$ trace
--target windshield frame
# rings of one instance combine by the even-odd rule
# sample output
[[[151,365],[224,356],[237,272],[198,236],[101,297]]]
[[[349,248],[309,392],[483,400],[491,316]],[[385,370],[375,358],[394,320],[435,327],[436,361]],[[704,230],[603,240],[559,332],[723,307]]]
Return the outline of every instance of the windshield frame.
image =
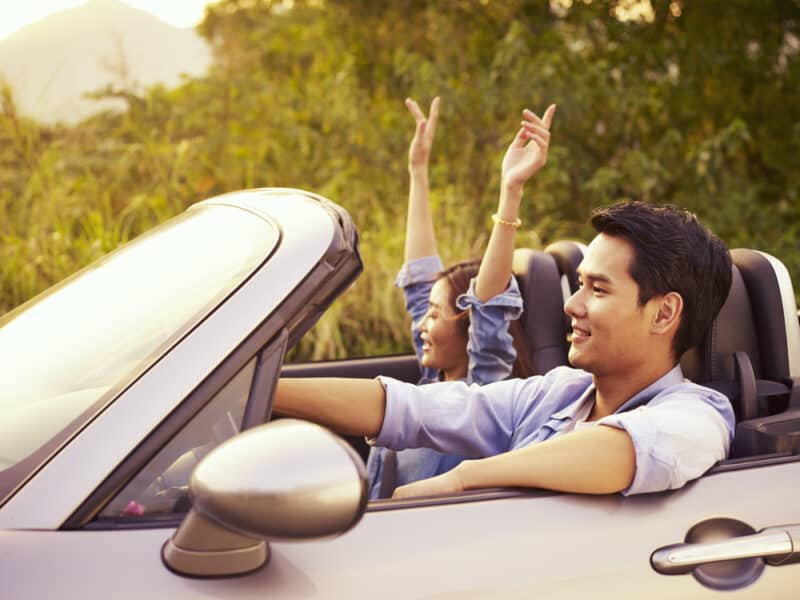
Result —
[[[221,287],[158,343],[145,353],[111,385],[81,410],[56,433],[48,438],[32,452],[0,472],[0,507],[4,505],[23,485],[67,443],[89,424],[121,395],[132,386],[185,338],[197,328],[257,273],[260,268],[269,261],[281,245],[283,233],[277,222],[268,215],[233,204],[205,202],[191,206],[184,212],[144,233],[140,236],[99,259],[0,318],[0,329],[40,303],[56,296],[90,272],[103,267],[120,255],[139,247],[156,237],[164,234],[199,215],[219,214],[219,211],[236,211],[236,215],[247,215],[249,224],[255,222],[268,226],[269,236],[253,251],[254,259],[240,275],[232,280],[229,285]]]

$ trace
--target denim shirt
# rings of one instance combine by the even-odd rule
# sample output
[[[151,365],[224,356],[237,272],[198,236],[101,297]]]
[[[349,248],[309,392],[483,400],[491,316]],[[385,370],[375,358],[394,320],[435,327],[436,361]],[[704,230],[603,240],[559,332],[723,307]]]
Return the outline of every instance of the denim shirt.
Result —
[[[470,310],[470,320],[467,349],[468,359],[468,373],[464,382],[482,384],[504,379],[510,375],[516,355],[508,328],[508,321],[519,318],[522,311],[522,300],[516,280],[512,276],[508,289],[484,303],[474,295],[474,278],[467,292],[456,299],[456,306],[461,310]],[[406,309],[412,320],[412,339],[422,375],[418,384],[424,384],[439,381],[439,371],[422,366],[422,341],[417,327],[428,310],[430,290],[435,282],[436,275],[444,269],[439,256],[430,256],[411,261],[403,266],[396,280],[396,285],[404,291]],[[429,448],[415,448],[396,453],[396,485],[403,485],[449,471],[464,459],[462,455],[441,453]],[[370,453],[366,464],[371,486],[370,498],[379,498],[388,453],[385,448],[374,447]]]
[[[378,377],[386,390],[386,410],[382,428],[376,441],[378,445],[396,449],[425,447],[475,458],[491,456],[547,440],[567,429],[585,402],[593,402],[594,388],[592,374],[567,367],[558,367],[542,376],[502,381],[479,387],[461,382],[444,382],[415,386],[386,377]],[[727,456],[735,428],[734,414],[728,399],[720,393],[684,380],[680,366],[676,365],[672,370],[625,402],[616,412],[592,423],[624,429],[632,439],[636,460],[636,475],[624,495],[679,488]]]

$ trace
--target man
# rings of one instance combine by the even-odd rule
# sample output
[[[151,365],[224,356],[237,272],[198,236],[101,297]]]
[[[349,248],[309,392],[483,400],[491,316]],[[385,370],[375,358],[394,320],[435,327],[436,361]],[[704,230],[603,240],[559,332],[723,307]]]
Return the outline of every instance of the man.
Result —
[[[564,306],[574,329],[568,358],[574,368],[559,367],[542,376],[504,381],[478,387],[459,382],[443,382],[417,386],[380,376],[377,380],[328,379],[280,381],[273,408],[280,414],[312,419],[344,434],[369,436],[379,445],[395,449],[422,447],[472,457],[447,473],[397,488],[394,497],[440,494],[474,488],[504,486],[538,487],[577,493],[642,493],[680,487],[726,457],[734,432],[734,415],[728,399],[716,391],[685,381],[678,363],[684,351],[701,341],[727,297],[731,281],[731,259],[723,243],[686,211],[638,203],[624,203],[595,213],[591,221],[597,232],[578,270],[580,288]]]

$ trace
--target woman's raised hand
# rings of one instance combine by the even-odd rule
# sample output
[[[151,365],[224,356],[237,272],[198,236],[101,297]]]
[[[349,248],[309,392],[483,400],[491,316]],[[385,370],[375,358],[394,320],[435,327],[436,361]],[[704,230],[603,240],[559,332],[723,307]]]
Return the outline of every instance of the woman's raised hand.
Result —
[[[522,126],[509,147],[504,157],[502,165],[502,177],[503,183],[514,187],[521,186],[546,163],[550,137],[550,128],[555,110],[555,105],[550,105],[541,118],[528,109],[523,110],[523,117]]]
[[[437,122],[439,109],[439,97],[435,97],[432,101],[427,119],[414,99],[407,98],[405,101],[406,106],[416,121],[416,128],[415,133],[409,148],[409,168],[420,167],[427,167],[429,160]]]

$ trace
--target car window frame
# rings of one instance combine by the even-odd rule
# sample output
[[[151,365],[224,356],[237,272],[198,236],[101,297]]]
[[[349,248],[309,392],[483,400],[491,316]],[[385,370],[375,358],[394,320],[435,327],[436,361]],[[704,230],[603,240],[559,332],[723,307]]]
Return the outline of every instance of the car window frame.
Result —
[[[84,500],[61,526],[61,530],[174,527],[185,517],[185,513],[175,513],[162,518],[143,518],[132,523],[115,520],[95,520],[105,506],[150,460],[162,448],[206,405],[238,371],[259,354],[251,392],[245,409],[242,430],[269,421],[274,390],[286,352],[315,324],[330,305],[355,279],[363,268],[357,244],[357,235],[351,221],[333,205],[325,205],[330,217],[338,224],[337,233],[327,251],[294,289],[217,368],[213,371],[151,432],[131,452]],[[271,352],[279,348],[277,360],[272,360]]]
[[[428,507],[525,497],[537,497],[557,495],[567,495],[571,493],[537,488],[496,487],[463,491],[435,496],[422,496],[414,498],[396,499],[373,499],[368,502],[366,512],[380,512],[388,510]],[[800,454],[793,454],[787,452],[765,455],[757,455],[724,460],[714,465],[697,479],[710,477],[721,473],[767,467],[789,463],[800,462]],[[668,494],[676,492],[684,488],[664,490],[652,493]],[[686,484],[691,485],[691,481]]]

